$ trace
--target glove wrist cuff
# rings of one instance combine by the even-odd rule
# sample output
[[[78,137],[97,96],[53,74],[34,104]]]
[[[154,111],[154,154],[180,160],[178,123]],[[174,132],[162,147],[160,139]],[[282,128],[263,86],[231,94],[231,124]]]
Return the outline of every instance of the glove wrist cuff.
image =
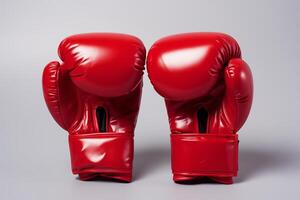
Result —
[[[237,175],[238,167],[238,134],[210,134],[188,133],[180,134],[176,134],[171,134],[171,143],[172,165],[173,177],[174,181],[182,181],[189,180],[193,178],[206,176],[211,177],[232,177]]]
[[[113,133],[107,132],[105,133],[74,134],[69,135],[69,144],[71,160],[72,170],[73,174],[79,174],[80,179],[85,180],[100,176],[103,177],[117,179],[123,181],[130,182],[132,178],[133,147],[133,133]]]

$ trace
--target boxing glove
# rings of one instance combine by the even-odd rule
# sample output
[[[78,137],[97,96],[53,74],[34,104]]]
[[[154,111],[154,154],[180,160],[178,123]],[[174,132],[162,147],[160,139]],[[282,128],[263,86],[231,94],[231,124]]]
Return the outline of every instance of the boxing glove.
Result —
[[[143,43],[135,37],[123,34],[103,33],[91,33],[89,34],[81,34],[72,36],[65,39],[60,43],[58,50],[59,57],[63,61],[60,63],[56,61],[51,62],[44,68],[42,81],[44,97],[49,110],[53,117],[59,125],[69,133],[69,142],[72,170],[73,174],[78,174],[81,180],[88,180],[101,177],[128,182],[132,181],[133,143],[133,139],[135,126],[138,114],[142,90],[142,80],[145,58],[145,49]]]
[[[151,47],[147,57],[147,69],[149,77],[155,89],[165,100],[171,132],[171,157],[174,182],[198,181],[210,179],[216,182],[228,184],[233,183],[233,177],[237,175],[238,167],[238,137],[237,132],[242,126],[247,118],[251,107],[253,95],[253,84],[251,72],[246,62],[242,60],[239,46],[233,38],[227,35],[218,33],[187,33],[166,37],[159,40]]]

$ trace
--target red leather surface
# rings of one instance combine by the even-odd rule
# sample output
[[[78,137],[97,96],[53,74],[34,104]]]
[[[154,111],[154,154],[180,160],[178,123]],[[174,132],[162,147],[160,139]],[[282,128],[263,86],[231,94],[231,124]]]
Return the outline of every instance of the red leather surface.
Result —
[[[165,37],[155,42],[148,53],[147,64],[147,69],[149,77],[156,91],[165,98],[171,132],[174,134],[197,133],[206,134],[235,134],[241,128],[248,116],[251,107],[253,95],[253,84],[252,75],[249,66],[241,58],[240,48],[235,40],[231,37],[227,35],[219,33],[189,33]],[[225,177],[221,172],[218,176],[208,176],[213,180],[224,183],[232,183],[232,176]],[[199,110],[205,110],[207,114],[206,122],[202,121],[198,116]],[[219,167],[216,163],[211,163],[211,169],[215,169]],[[190,179],[198,179],[203,177],[190,175]],[[211,157],[217,157],[222,160],[219,155],[215,155],[211,152]],[[180,181],[181,177],[175,176],[174,181]],[[182,152],[177,152],[183,157],[188,156]],[[205,127],[204,131],[199,128],[200,126]]]
[[[153,44],[148,54],[147,60],[148,72],[149,77],[158,93],[165,97],[166,99],[179,100],[188,100],[205,96],[215,87],[221,76],[225,65],[233,58],[239,58],[241,54],[239,47],[235,40],[228,35],[215,33],[187,33],[166,37],[159,40]]]
[[[207,134],[192,133],[188,134],[171,134],[172,169],[174,178],[177,181],[183,181],[188,180],[192,177],[202,177],[206,176],[215,177],[213,176],[229,177],[236,176],[238,168],[238,135],[234,134]]]
[[[84,179],[90,179],[96,177],[100,175],[118,179],[128,182],[132,179],[133,144],[133,134],[127,133],[122,134],[110,133],[92,133],[88,134],[81,134],[69,135],[69,143],[72,166],[72,170],[74,174],[86,174],[80,178]]]
[[[133,134],[138,114],[142,89],[142,79],[145,57],[145,49],[142,42],[135,37],[123,34],[103,33],[93,33],[89,34],[80,34],[69,37],[62,41],[58,50],[62,63],[55,61],[49,63],[45,68],[43,74],[43,90],[46,103],[51,114],[58,124],[72,135],[80,135],[83,139],[87,134],[100,132],[99,119],[96,112],[97,108],[103,108],[106,116],[100,123],[105,125],[105,130],[101,130],[106,134],[117,133],[122,137],[122,134]],[[99,169],[97,175],[114,178],[122,180],[127,179],[128,175],[124,175],[122,170],[119,175],[106,173],[104,171],[99,164],[90,163],[90,169]],[[90,174],[81,173],[77,161],[76,164],[71,167],[79,173],[80,177],[90,177]],[[126,150],[116,146],[115,149],[124,153]],[[101,145],[104,151],[109,151],[106,145]],[[85,167],[82,171],[88,171]],[[115,160],[116,163],[120,161]]]

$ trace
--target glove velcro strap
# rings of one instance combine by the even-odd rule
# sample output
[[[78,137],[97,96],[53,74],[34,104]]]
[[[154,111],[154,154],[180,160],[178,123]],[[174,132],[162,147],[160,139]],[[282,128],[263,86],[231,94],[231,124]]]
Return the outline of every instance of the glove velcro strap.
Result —
[[[181,134],[171,134],[171,142],[172,164],[172,169],[174,177],[179,176],[191,177],[198,176],[232,177],[237,175],[238,167],[238,134],[212,134],[186,133],[188,134],[183,133]]]
[[[93,174],[105,177],[114,178],[119,179],[125,181],[131,181],[132,173],[133,151],[133,134],[125,133],[115,133],[108,132],[104,133],[77,134],[69,135],[69,143],[72,167],[73,174],[79,174],[81,179],[89,179]]]

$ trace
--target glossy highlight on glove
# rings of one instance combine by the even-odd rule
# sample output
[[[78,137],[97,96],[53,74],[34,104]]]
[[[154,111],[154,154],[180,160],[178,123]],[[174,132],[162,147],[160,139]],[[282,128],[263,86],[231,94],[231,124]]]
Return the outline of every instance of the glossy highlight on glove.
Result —
[[[148,54],[147,60],[148,72],[149,77],[156,91],[167,99],[178,100],[187,100],[197,98],[204,96],[213,89],[219,80],[225,65],[228,63],[231,58],[239,58],[241,53],[238,45],[234,39],[227,35],[200,33],[187,33],[166,37],[159,40],[153,44]],[[198,78],[193,78],[197,76]]]
[[[44,97],[49,110],[53,117],[60,126],[69,132],[69,142],[72,166],[72,170],[74,174],[79,174],[80,179],[84,180],[88,180],[100,177],[106,177],[128,182],[132,180],[133,141],[134,131],[138,114],[143,85],[142,80],[145,58],[145,48],[142,42],[138,38],[129,35],[112,33],[90,33],[70,36],[60,43],[58,51],[62,63],[55,61],[49,63],[45,68],[43,74],[43,87]]]
[[[72,165],[72,170],[74,174],[80,174],[82,179],[88,180],[89,179],[96,178],[100,176],[117,179],[124,181],[128,181],[131,179],[131,175],[133,156],[133,133],[121,133],[123,134],[115,133],[90,133],[88,134],[81,134],[69,135],[69,142]]]
[[[238,150],[237,140],[231,144],[232,138],[227,136],[235,136],[246,120],[251,109],[253,94],[253,84],[252,75],[249,67],[241,57],[241,52],[238,43],[231,37],[225,34],[219,33],[199,33],[195,32],[169,36],[161,39],[154,43],[149,52],[147,58],[147,67],[148,75],[154,88],[159,94],[165,98],[171,132],[172,164],[174,182],[181,182],[195,180],[201,180],[206,177],[217,182],[229,184],[233,182],[232,177],[237,175],[237,170],[238,158],[237,154]],[[204,160],[204,163],[199,164],[199,160]]]

